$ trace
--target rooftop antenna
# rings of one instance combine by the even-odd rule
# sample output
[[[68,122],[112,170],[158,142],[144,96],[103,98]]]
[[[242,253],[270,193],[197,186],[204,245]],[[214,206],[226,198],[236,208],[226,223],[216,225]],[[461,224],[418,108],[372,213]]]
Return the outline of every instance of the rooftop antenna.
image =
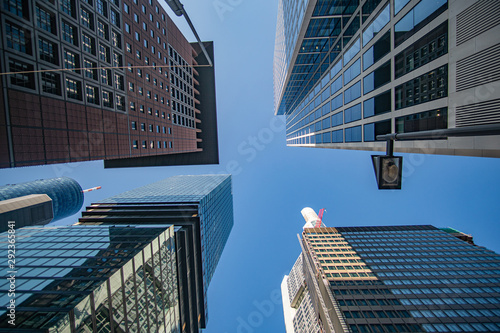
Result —
[[[82,190],[83,193],[86,193],[92,191],[101,189],[101,186],[97,186],[97,187],[90,188],[85,190]]]

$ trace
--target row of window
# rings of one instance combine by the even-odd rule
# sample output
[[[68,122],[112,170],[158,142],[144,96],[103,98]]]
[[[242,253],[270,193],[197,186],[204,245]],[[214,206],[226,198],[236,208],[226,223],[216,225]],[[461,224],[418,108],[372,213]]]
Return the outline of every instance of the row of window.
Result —
[[[377,311],[343,311],[344,317],[347,318],[410,318],[410,314],[404,310],[387,310],[383,311],[379,310]]]
[[[431,298],[433,299],[425,298],[420,298],[402,299],[400,300],[401,304],[406,305],[444,305],[446,304],[451,305],[460,304],[458,305],[473,304],[500,304],[500,297],[488,297],[484,298],[478,297],[469,297],[465,298],[459,297],[454,297],[452,298]]]
[[[166,126],[160,127],[158,124],[156,127],[156,133],[160,133],[172,135],[172,128],[168,127],[168,129]],[[136,121],[132,121],[131,124],[131,129],[134,130],[138,130],[137,122]],[[146,125],[145,123],[141,123],[140,126],[141,131],[146,131]],[[149,132],[154,132],[154,125],[152,124],[148,124]]]
[[[171,141],[161,141],[157,141],[155,146],[155,141],[149,141],[149,145],[147,140],[143,140],[141,145],[142,149],[173,149],[173,142]],[[138,140],[133,140],[132,144],[132,148],[135,149],[139,149],[139,145]]]
[[[469,279],[412,279],[398,280],[394,280],[384,279],[384,283],[387,285],[402,285],[435,284],[447,284],[466,283],[470,283],[464,281],[469,281]],[[484,278],[483,280],[488,282],[483,283],[500,283],[500,279],[490,278]]]
[[[454,323],[444,324],[423,324],[422,326],[426,332],[498,332],[500,329],[500,322],[496,323],[460,323],[452,324]]]
[[[352,333],[369,333],[374,332],[372,333],[397,332],[422,332],[420,325],[414,324],[372,324],[368,325],[364,324],[360,324],[356,325],[353,324],[349,326]]]
[[[352,300],[347,299],[343,300],[339,299],[337,301],[340,306],[357,306],[355,307],[364,306],[384,306],[397,305],[401,305],[400,301],[396,299],[350,299]]]
[[[395,294],[411,295],[413,294],[417,295],[426,294],[451,294],[462,293],[466,294],[477,293],[500,293],[500,287],[479,287],[471,288],[463,287],[461,288],[419,288],[397,289],[391,289],[392,293]],[[476,271],[475,274],[479,274]]]

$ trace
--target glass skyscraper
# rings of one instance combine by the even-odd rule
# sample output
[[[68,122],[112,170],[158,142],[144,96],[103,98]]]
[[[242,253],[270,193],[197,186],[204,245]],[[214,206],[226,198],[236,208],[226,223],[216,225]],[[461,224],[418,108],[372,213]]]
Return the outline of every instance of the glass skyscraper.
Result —
[[[285,305],[285,311],[292,314],[287,332],[422,332],[500,332],[500,255],[474,244],[471,237],[450,228],[441,229],[428,225],[417,226],[397,226],[375,227],[305,228],[302,234],[301,247],[302,277],[298,284],[303,288],[294,288],[289,282],[292,275],[297,276],[295,265],[289,277],[284,277],[288,285],[288,292],[283,292],[283,296],[290,305]],[[304,321],[319,325],[306,329],[299,329]],[[313,311],[307,311],[307,305],[301,305],[310,298]]]
[[[77,181],[71,178],[65,177],[60,177],[58,178],[43,179],[17,184],[11,184],[0,186],[0,200],[5,200],[33,194],[47,194],[52,201],[54,219],[51,221],[56,221],[77,213],[82,207],[84,199],[84,194],[81,187]]]
[[[63,331],[126,332],[142,331],[151,332],[198,332],[207,325],[207,289],[233,225],[231,175],[202,175],[173,177],[91,204],[75,226],[51,228],[23,228],[16,231],[16,328]],[[9,281],[5,279],[0,291],[5,293],[0,308],[4,309],[10,300],[8,296]],[[10,331],[9,318],[4,311],[0,318],[0,331]],[[7,254],[8,236],[5,232],[0,241]],[[9,270],[6,262],[1,268],[4,273]]]
[[[383,150],[383,145],[375,143],[377,134],[404,133],[495,124],[499,122],[498,108],[500,101],[495,93],[500,77],[489,67],[500,59],[500,35],[495,32],[500,22],[500,1],[397,0],[279,0],[274,57],[274,114],[286,116],[286,143],[291,146],[344,149]],[[500,157],[498,137],[484,136],[433,140],[397,142],[394,149],[401,152],[475,156]]]

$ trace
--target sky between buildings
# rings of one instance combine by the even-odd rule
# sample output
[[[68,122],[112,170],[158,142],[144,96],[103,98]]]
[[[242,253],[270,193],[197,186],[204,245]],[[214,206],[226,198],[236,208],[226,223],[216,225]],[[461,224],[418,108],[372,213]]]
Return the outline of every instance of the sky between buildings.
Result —
[[[500,231],[500,159],[404,154],[403,190],[399,191],[377,191],[369,152],[285,147],[284,118],[273,116],[273,93],[272,70],[277,4],[278,0],[183,0],[184,5],[202,40],[214,40],[218,115],[220,164],[215,166],[164,167],[121,169],[104,169],[102,161],[0,170],[0,184],[13,183],[60,176],[73,177],[85,188],[101,185],[103,190],[87,193],[84,206],[122,192],[175,175],[233,173],[233,191],[235,224],[210,286],[208,296],[209,319],[207,333],[285,332],[281,303],[280,286],[283,276],[289,272],[300,251],[297,237],[305,223],[299,211],[308,205],[314,209],[327,208],[323,221],[328,226],[430,224],[440,227],[450,226],[474,236],[476,243],[500,253]],[[183,18],[177,18],[168,10],[169,14],[191,42],[195,40]],[[56,224],[69,224],[77,221],[79,214]]]

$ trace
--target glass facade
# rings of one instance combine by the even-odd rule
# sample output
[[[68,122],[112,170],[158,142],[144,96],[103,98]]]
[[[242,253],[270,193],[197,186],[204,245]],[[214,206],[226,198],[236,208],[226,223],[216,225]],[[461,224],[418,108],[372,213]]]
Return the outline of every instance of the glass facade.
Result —
[[[54,217],[53,222],[77,213],[82,208],[84,196],[81,186],[73,179],[66,177],[61,177],[16,184],[9,184],[0,187],[0,201],[32,194],[47,194],[52,200]]]
[[[16,329],[24,329],[36,332],[56,331],[61,332],[108,332],[112,331],[181,332],[176,269],[175,230],[173,226],[137,226],[70,226],[46,228],[36,227],[27,227],[16,231],[16,276],[15,281]],[[7,331],[12,328],[5,310],[10,301],[9,290],[12,286],[4,275],[0,284],[0,331]],[[1,247],[7,254],[8,234],[3,232],[0,236]],[[3,275],[9,270],[6,260],[0,267]]]
[[[312,267],[317,267],[316,273],[305,270],[312,282],[307,284],[310,291],[316,280],[319,286],[322,280],[328,282],[329,292],[312,292],[318,300],[315,309],[320,318],[324,312],[330,314],[322,322],[331,323],[333,327],[343,327],[342,332],[500,332],[500,255],[473,243],[472,237],[450,228],[440,229],[427,225],[417,226],[314,228],[304,228],[302,243],[304,260],[309,262]],[[328,306],[322,307],[321,302],[332,305],[329,311]]]

